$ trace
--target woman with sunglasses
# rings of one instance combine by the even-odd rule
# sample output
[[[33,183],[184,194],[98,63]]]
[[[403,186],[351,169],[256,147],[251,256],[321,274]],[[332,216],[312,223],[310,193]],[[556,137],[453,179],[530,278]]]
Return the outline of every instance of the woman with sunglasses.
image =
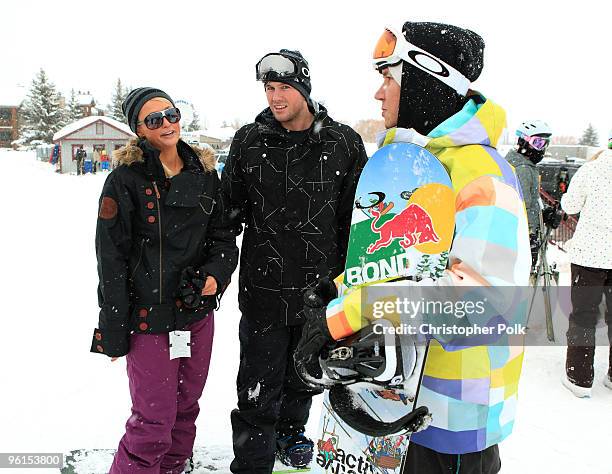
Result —
[[[237,246],[224,209],[212,152],[192,148],[180,139],[180,112],[170,97],[160,89],[140,88],[129,93],[122,106],[130,127],[139,137],[114,153],[119,165],[107,178],[100,199],[96,238],[99,281],[98,295],[100,308],[99,325],[94,332],[91,350],[111,357],[113,361],[125,354],[132,402],[132,413],[110,470],[111,474],[126,473],[180,473],[192,453],[200,398],[207,376],[213,337],[213,312],[237,264]]]

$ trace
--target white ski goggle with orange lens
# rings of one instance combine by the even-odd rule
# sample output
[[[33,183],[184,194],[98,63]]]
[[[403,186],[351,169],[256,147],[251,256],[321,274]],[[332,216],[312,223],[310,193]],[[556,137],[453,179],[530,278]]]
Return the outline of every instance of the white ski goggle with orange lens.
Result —
[[[405,61],[423,71],[431,75],[456,91],[461,95],[465,96],[470,86],[470,82],[466,77],[453,67],[431,54],[407,41],[402,33],[391,27],[387,27],[377,43],[373,55],[373,64],[375,68],[380,71],[385,68],[399,64],[401,61]]]

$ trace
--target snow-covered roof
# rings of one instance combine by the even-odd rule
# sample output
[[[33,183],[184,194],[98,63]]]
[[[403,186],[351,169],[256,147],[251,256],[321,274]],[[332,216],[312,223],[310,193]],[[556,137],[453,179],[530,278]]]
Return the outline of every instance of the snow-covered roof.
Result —
[[[73,133],[98,121],[104,122],[113,127],[122,131],[131,136],[136,136],[126,124],[105,116],[89,116],[78,120],[70,124],[56,132],[53,137],[53,141],[59,140]]]
[[[20,106],[23,101],[25,100],[27,93],[26,89],[22,87],[2,87],[0,90],[0,106]]]

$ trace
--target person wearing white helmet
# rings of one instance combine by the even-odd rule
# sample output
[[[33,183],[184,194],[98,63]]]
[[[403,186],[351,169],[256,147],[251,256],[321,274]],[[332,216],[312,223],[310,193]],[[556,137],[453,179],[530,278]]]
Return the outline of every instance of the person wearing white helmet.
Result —
[[[546,122],[539,120],[521,122],[516,132],[518,139],[516,147],[506,155],[506,160],[514,166],[520,185],[527,212],[532,256],[532,265],[536,265],[540,243],[538,238],[540,231],[540,215],[541,209],[539,199],[539,174],[536,166],[543,158],[550,141],[552,130]]]

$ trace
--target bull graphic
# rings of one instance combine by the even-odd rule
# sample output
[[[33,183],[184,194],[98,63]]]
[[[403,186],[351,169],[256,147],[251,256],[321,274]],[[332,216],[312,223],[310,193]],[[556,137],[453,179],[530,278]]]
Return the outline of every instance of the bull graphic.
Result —
[[[370,214],[375,217],[371,222],[371,228],[372,232],[378,234],[379,238],[367,248],[366,253],[371,254],[382,248],[387,247],[396,239],[401,239],[399,243],[404,249],[406,249],[415,245],[430,242],[439,242],[440,239],[435,230],[430,216],[420,205],[412,203],[408,205],[405,209],[380,226],[377,226],[379,219],[383,213],[377,207],[370,207]]]

